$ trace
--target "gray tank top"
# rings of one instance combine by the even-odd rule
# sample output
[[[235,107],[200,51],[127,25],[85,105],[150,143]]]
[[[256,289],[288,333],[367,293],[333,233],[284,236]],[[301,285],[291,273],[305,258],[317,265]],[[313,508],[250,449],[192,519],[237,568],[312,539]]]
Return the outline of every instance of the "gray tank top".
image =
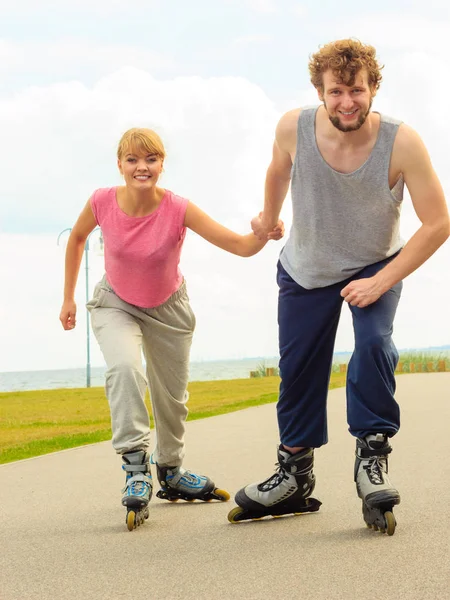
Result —
[[[366,266],[382,260],[395,254],[404,244],[399,233],[399,219],[404,186],[403,176],[399,178],[393,189],[389,189],[388,173],[393,144],[400,122],[382,114],[377,141],[366,162],[353,173],[340,173],[331,168],[323,158],[317,146],[315,134],[315,120],[318,107],[302,109],[298,120],[297,149],[292,169],[291,190],[293,210],[293,219],[289,237],[280,255],[281,264],[290,276],[301,286],[308,289],[319,288],[334,284],[355,274]]]

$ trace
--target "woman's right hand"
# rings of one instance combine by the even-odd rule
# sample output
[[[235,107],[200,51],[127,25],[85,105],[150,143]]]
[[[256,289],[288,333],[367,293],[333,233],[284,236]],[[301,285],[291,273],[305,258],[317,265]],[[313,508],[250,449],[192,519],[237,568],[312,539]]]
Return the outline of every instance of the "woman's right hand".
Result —
[[[76,313],[77,309],[75,301],[71,300],[72,301],[64,301],[61,311],[60,316],[60,320],[64,329],[65,330],[69,330],[73,329],[76,325]]]

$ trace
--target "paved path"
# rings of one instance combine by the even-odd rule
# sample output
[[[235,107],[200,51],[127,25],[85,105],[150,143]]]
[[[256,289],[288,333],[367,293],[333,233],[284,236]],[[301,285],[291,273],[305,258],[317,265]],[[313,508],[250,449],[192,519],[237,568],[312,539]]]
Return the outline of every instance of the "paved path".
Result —
[[[329,398],[330,443],[316,454],[317,494],[324,503],[319,513],[231,525],[225,517],[235,503],[171,503],[152,499],[150,519],[133,533],[126,530],[124,509],[120,506],[120,492],[123,482],[120,459],[113,454],[109,441],[0,467],[0,600],[30,600],[213,599],[260,600],[265,599],[338,600],[394,598],[398,600],[450,598],[450,435],[450,373],[406,375],[399,377],[397,397],[402,406],[403,428],[396,438],[390,464],[392,479],[402,494],[402,503],[395,511],[399,525],[393,538],[365,529],[352,478],[354,443],[346,428],[344,390],[333,390]],[[234,492],[245,483],[268,476],[274,466],[277,434],[274,404],[188,423],[186,466],[210,474],[219,486]]]

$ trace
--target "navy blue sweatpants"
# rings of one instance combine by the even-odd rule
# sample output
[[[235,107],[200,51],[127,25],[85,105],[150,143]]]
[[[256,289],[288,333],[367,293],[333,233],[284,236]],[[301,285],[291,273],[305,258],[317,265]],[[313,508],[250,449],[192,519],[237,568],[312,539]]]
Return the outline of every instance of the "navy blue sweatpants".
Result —
[[[370,277],[383,267],[392,258],[366,267],[353,277],[330,286],[308,290],[297,284],[278,263],[277,282],[279,286],[278,316],[281,383],[277,411],[281,443],[289,447],[319,447],[328,442],[326,405],[335,339],[343,301],[340,292],[350,281]],[[371,433],[386,433],[391,437],[398,431],[400,424],[400,413],[398,405],[394,398],[395,386],[394,372],[398,361],[398,354],[392,339],[393,323],[402,288],[401,281],[382,296],[379,300],[365,308],[359,308],[348,305],[352,313],[355,339],[355,348],[348,366],[347,379],[347,418],[350,434],[361,438]]]

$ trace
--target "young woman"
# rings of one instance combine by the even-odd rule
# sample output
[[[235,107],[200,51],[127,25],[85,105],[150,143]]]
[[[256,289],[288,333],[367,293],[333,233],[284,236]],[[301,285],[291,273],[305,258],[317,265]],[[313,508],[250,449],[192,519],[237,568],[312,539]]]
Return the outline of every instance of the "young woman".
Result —
[[[185,423],[187,415],[189,356],[196,319],[189,303],[185,282],[179,268],[180,254],[188,227],[211,243],[229,252],[242,256],[252,256],[264,247],[268,239],[280,239],[285,231],[281,221],[263,241],[253,234],[239,235],[218,224],[191,202],[157,185],[166,155],[162,141],[153,130],[135,128],[125,132],[118,145],[118,167],[124,179],[124,186],[96,190],[88,201],[71,232],[66,253],[64,299],[60,319],[65,330],[74,329],[76,322],[75,288],[86,239],[97,225],[102,229],[105,257],[105,275],[97,285],[87,307],[90,312],[93,330],[107,364],[106,391],[111,413],[113,447],[123,458],[126,481],[122,503],[127,509],[127,525],[130,530],[148,517],[148,506],[152,493],[151,463],[155,462],[157,475],[161,488],[157,496],[166,499],[229,500],[229,494],[216,488],[210,479],[183,469]],[[147,384],[149,388],[156,431],[156,447],[151,459],[149,451],[150,438],[149,417],[144,401]],[[142,366],[142,351],[145,357],[146,375]]]

